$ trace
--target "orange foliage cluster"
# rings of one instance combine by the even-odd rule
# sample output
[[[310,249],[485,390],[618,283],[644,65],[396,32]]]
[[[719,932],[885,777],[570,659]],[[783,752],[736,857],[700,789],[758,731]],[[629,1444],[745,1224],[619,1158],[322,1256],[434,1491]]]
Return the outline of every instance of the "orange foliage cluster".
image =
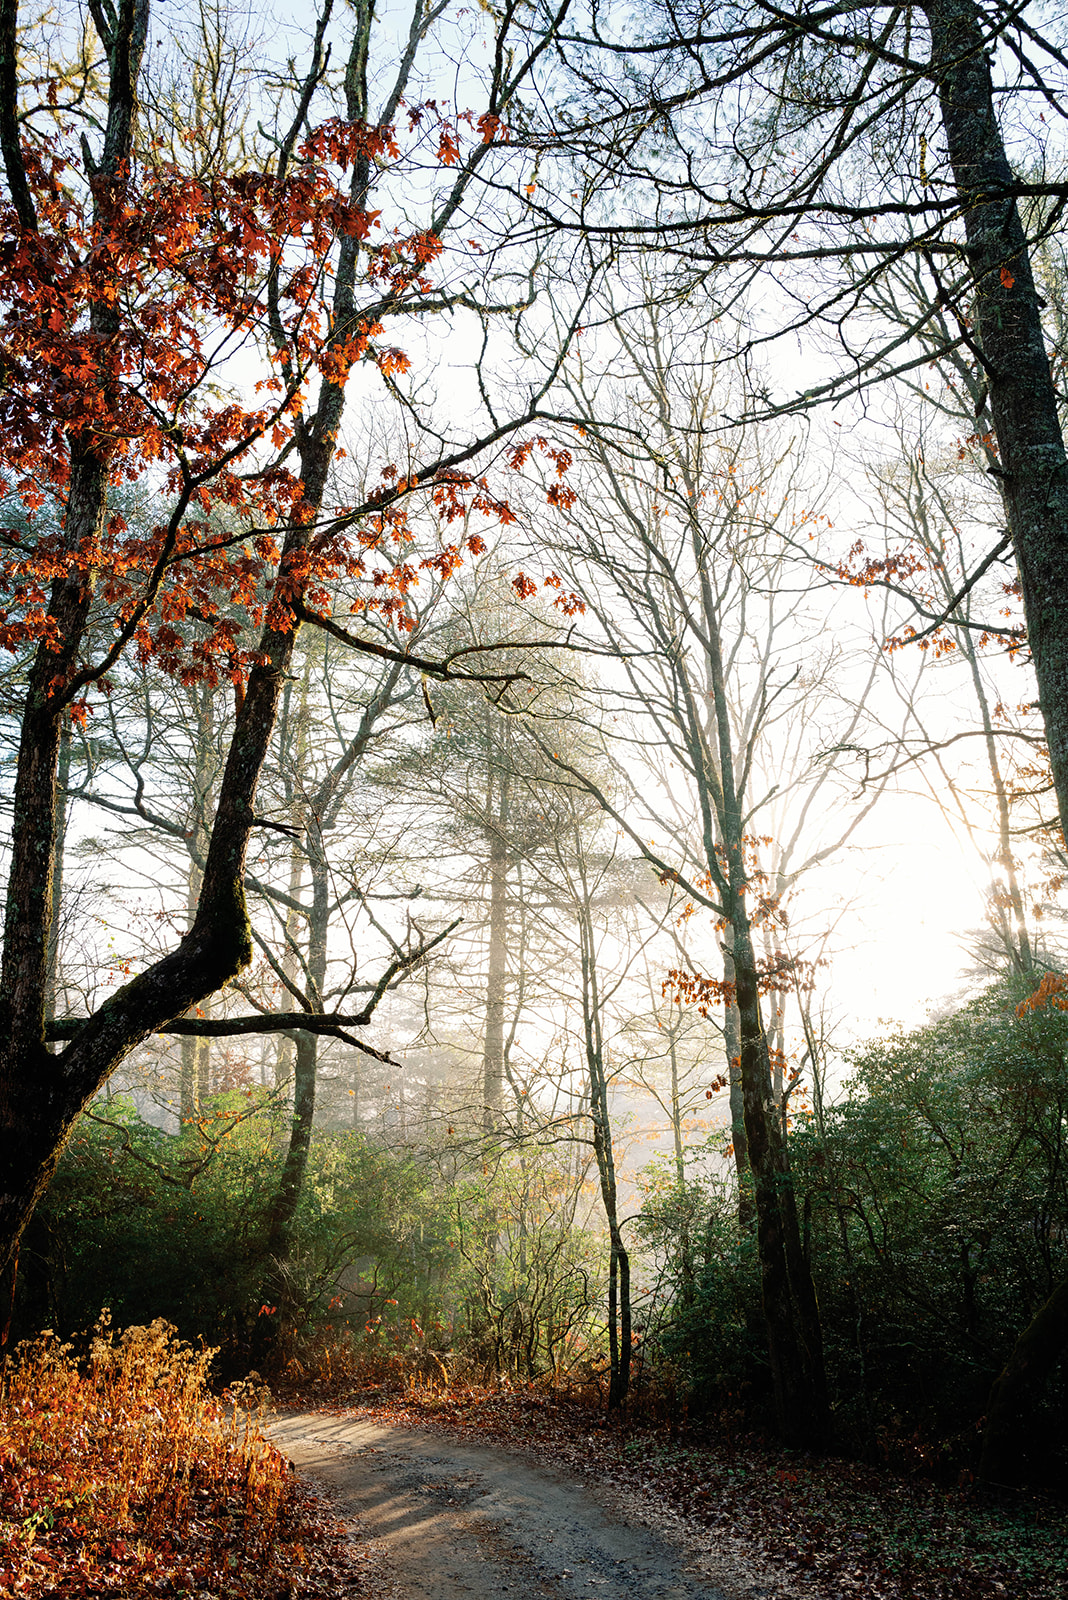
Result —
[[[662,985],[662,994],[670,993],[674,1003],[681,1005],[696,1005],[700,1016],[707,1018],[710,1007],[716,1004],[735,1004],[736,986],[734,982],[673,968],[668,973]],[[810,991],[814,985],[813,969],[815,964],[777,949],[770,958],[758,960],[757,982],[760,994]]]
[[[974,431],[965,438],[958,440],[958,460],[965,460],[970,450],[980,447],[997,455],[997,443],[992,430],[985,431]]]
[[[236,1409],[237,1395],[226,1406],[207,1392],[207,1373],[214,1351],[193,1351],[162,1321],[112,1337],[103,1318],[82,1363],[49,1332],[22,1348],[5,1366],[0,1396],[0,1595],[7,1600],[36,1600],[36,1596],[175,1596],[208,1592],[218,1600],[288,1592],[286,1584],[314,1577],[305,1547],[332,1529],[308,1526],[310,1511],[280,1453]],[[315,1582],[300,1591],[310,1596],[322,1592]]]
[[[278,571],[277,528],[309,517],[290,451],[312,381],[342,385],[354,363],[371,361],[389,375],[408,368],[405,352],[379,343],[382,324],[368,320],[342,330],[331,320],[328,292],[338,238],[360,240],[363,272],[394,304],[425,295],[441,244],[432,234],[384,228],[380,215],[350,200],[344,174],[357,160],[388,161],[401,154],[395,129],[333,119],[307,135],[284,177],[260,172],[190,175],[152,150],[113,179],[80,177],[75,130],[64,128],[24,150],[38,226],[24,230],[9,203],[0,208],[0,428],[5,442],[4,489],[21,513],[0,529],[0,647],[16,652],[56,633],[48,604],[54,583],[81,572],[110,610],[115,643],[98,677],[126,644],[187,681],[239,681],[256,657],[240,647],[243,626],[291,626],[293,597],[329,612],[332,582],[342,575],[369,580],[362,606],[397,618],[420,569],[447,576],[461,560],[457,545],[416,566],[396,557],[411,536],[399,500],[410,486],[384,480],[367,516],[347,518],[336,510],[286,571]],[[108,462],[113,485],[140,484],[175,511],[167,520],[134,530],[117,510],[100,530],[73,549],[48,510],[57,503],[62,523],[72,461],[81,455]],[[508,516],[481,481],[456,472],[432,485],[432,499],[446,521],[468,509]],[[258,349],[264,370],[250,403],[231,390],[225,364]],[[483,141],[502,132],[488,123],[475,131]]]
[[[867,587],[888,578],[902,580],[925,574],[931,557],[921,558],[911,550],[903,549],[883,558],[869,556],[864,541],[858,539],[851,548],[845,561],[838,564],[834,570],[843,581],[858,587]]]
[[[1048,1005],[1055,1009],[1068,1010],[1068,978],[1047,971],[1043,976],[1037,989],[1016,1007],[1017,1018],[1024,1018],[1028,1013],[1043,1009]]]
[[[568,616],[584,613],[586,608],[584,601],[576,591],[564,591],[559,575],[551,571],[543,580],[543,587],[559,590],[552,604]],[[519,599],[530,599],[537,591],[537,583],[520,570],[512,581],[513,590]]]

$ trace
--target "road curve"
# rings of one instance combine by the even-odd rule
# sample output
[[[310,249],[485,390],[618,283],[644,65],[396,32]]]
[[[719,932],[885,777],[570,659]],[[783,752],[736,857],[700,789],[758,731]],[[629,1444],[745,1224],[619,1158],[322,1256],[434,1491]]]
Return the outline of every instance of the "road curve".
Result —
[[[300,1472],[329,1486],[338,1514],[352,1521],[371,1545],[388,1592],[401,1600],[496,1600],[497,1596],[523,1596],[528,1600],[767,1600],[782,1592],[766,1575],[746,1574],[747,1581],[722,1588],[722,1560],[642,1524],[641,1516],[597,1497],[564,1471],[550,1471],[498,1449],[422,1431],[315,1412],[278,1413],[266,1431]]]

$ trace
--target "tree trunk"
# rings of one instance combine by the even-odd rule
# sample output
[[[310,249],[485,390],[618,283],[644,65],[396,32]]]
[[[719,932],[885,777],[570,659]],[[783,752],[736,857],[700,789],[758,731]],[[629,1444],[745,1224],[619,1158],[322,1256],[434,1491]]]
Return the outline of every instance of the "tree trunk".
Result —
[[[303,1191],[314,1119],[317,1063],[317,1037],[302,1030],[296,1034],[294,1073],[294,1095],[289,1140],[282,1172],[268,1218],[267,1250],[272,1257],[281,1258],[286,1254],[293,1220]]]
[[[69,714],[63,720],[57,771],[57,793],[53,876],[51,898],[50,924],[46,955],[46,1017],[51,1020],[57,1015],[57,1004],[65,844],[69,817],[69,800],[68,795],[72,755],[72,744]]]
[[[1068,465],[1033,277],[1017,205],[1007,192],[1014,178],[994,109],[991,72],[985,51],[983,17],[974,0],[930,0],[925,7],[932,35],[932,63],[950,161],[961,202],[973,278],[975,327],[984,359],[1001,472],[1000,482],[1016,556],[1062,832],[1068,811],[1068,564],[1065,560],[1065,531],[1068,527]],[[1030,1417],[1045,1379],[1068,1339],[1068,1285],[1057,1289],[1023,1334],[991,1394],[980,1471],[986,1481],[1017,1483],[1026,1470]]]
[[[623,1242],[619,1220],[617,1183],[602,1030],[602,1009],[593,926],[588,891],[583,882],[582,897],[576,907],[580,939],[584,1038],[594,1150],[610,1241],[608,1316],[610,1371],[608,1409],[612,1412],[625,1404],[629,1393],[632,1346],[632,1320],[629,1255]],[[580,845],[576,837],[576,856]]]
[[[196,713],[194,784],[192,811],[188,824],[190,837],[190,863],[187,878],[187,914],[190,926],[195,916],[203,878],[201,867],[206,852],[215,774],[213,756],[215,715],[214,692],[205,685],[200,691],[193,690]],[[206,1103],[210,1093],[210,1040],[185,1035],[181,1042],[180,1088],[180,1115],[183,1123],[191,1121]]]
[[[1065,530],[1068,526],[1068,467],[1035,286],[1016,202],[1007,194],[1014,181],[994,109],[991,73],[985,50],[987,30],[975,0],[929,0],[925,7],[931,31],[931,61],[951,165],[960,200],[973,279],[975,328],[984,359],[1000,465],[1000,479],[1022,587],[1025,613],[1047,737],[1055,792],[1061,817],[1068,815],[1068,565],[1064,557]]]
[[[734,970],[734,999],[738,1010],[740,1081],[748,1162],[752,1177],[764,1311],[778,1431],[788,1445],[819,1448],[827,1443],[831,1429],[819,1311],[811,1272],[803,1251],[779,1105],[773,1091],[771,1058],[760,1007],[759,976],[748,904],[744,794],[738,788],[717,609],[706,564],[698,561],[706,636],[706,663],[712,703],[711,729],[695,736],[698,758],[709,774],[708,784],[715,794],[718,837],[711,836],[711,819],[705,823],[706,857],[711,878],[718,884],[729,929],[729,958]],[[695,553],[700,551],[700,531],[695,519],[693,533]],[[690,712],[691,727],[700,727],[696,714]]]
[[[287,910],[285,921],[285,943],[281,964],[285,977],[296,986],[300,983],[299,943],[301,915],[290,906]],[[282,1088],[292,1075],[295,1056],[295,1045],[292,1036],[280,1035],[275,1048],[274,1081],[275,1088]],[[303,888],[305,856],[301,841],[294,839],[290,856],[290,869],[287,888],[290,901],[300,901]]]
[[[632,1334],[629,1256],[619,1232],[617,1222],[614,1217],[610,1225],[610,1251],[608,1317],[610,1376],[607,1408],[611,1412],[625,1405],[629,1393]]]
[[[505,1013],[508,954],[508,910],[507,897],[510,776],[502,765],[498,773],[499,791],[495,815],[489,819],[489,844],[490,912],[483,1070],[483,1123],[488,1132],[499,1123],[503,1106]]]
[[[294,786],[290,796],[294,800],[292,821],[299,827],[305,818],[299,802],[307,776],[307,762],[311,652],[305,652],[297,704],[293,705],[295,681],[288,682],[284,693],[279,727],[281,744],[285,751],[284,769]],[[285,977],[295,985],[300,983],[299,943],[302,919],[292,903],[301,901],[305,864],[305,853],[302,838],[295,837],[291,847],[288,893],[291,904],[286,908],[284,945],[281,964]],[[292,1077],[295,1055],[295,1044],[292,1036],[280,1035],[275,1046],[274,1082],[276,1088],[281,1088]]]
[[[275,1257],[283,1257],[288,1248],[290,1232],[305,1182],[315,1110],[318,1038],[313,1032],[297,1032],[294,1067],[294,1099],[289,1141],[281,1178],[270,1211],[268,1223],[268,1252]],[[307,969],[309,999],[318,1010],[322,1010],[327,964],[327,943],[329,924],[329,867],[317,818],[313,817],[306,832],[306,846],[311,875],[312,901],[308,922],[309,939]]]
[[[729,992],[724,1004],[724,1046],[728,1073],[731,1140],[738,1192],[738,1221],[742,1236],[750,1233],[755,1223],[751,1173],[748,1154],[741,1069],[741,1039],[740,1022],[736,998],[729,998]],[[728,947],[723,950],[724,982],[732,989],[737,985],[733,957]],[[733,937],[729,927],[725,932],[725,947]]]
[[[1033,1415],[1048,1380],[1058,1362],[1068,1349],[1068,1278],[1060,1284],[1020,1336],[1005,1367],[994,1384],[990,1394],[978,1476],[990,1484],[1017,1487],[1029,1481],[1040,1463],[1033,1461],[1031,1452],[1034,1444]]]
[[[686,1177],[676,1033],[675,1025],[670,1025],[668,1031],[670,1074],[671,1115],[676,1180],[680,1201],[680,1251],[679,1264],[680,1282],[679,1293],[682,1306],[687,1310],[693,1307],[696,1292],[694,1248],[689,1210],[685,1193]]]
[[[745,907],[736,912],[734,950],[741,1032],[741,1072],[749,1161],[753,1179],[763,1303],[778,1426],[785,1443],[800,1447],[821,1447],[829,1439],[830,1423],[819,1313],[811,1274],[802,1249],[792,1179],[789,1172],[779,1116],[773,1093],[769,1057],[760,1015],[757,972]]]

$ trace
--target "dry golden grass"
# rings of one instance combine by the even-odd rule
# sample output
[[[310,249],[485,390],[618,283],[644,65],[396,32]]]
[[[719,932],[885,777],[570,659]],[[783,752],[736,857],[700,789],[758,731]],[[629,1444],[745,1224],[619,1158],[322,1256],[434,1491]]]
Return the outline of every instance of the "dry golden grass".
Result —
[[[332,1595],[355,1579],[342,1532],[310,1495],[297,1489],[287,1462],[255,1425],[260,1395],[248,1384],[218,1400],[208,1390],[208,1371],[214,1351],[191,1349],[165,1321],[112,1335],[103,1319],[81,1361],[48,1331],[6,1361],[0,1383],[0,1596],[29,1600],[42,1596],[173,1596],[277,1600],[286,1595]]]

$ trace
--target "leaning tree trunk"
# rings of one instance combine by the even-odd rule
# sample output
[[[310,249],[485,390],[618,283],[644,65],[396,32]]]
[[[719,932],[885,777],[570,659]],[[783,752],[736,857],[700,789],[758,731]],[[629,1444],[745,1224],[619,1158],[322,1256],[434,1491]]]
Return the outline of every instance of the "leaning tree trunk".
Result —
[[[247,847],[255,815],[255,795],[293,642],[294,628],[267,629],[260,640],[261,662],[251,673],[224,774],[196,917],[177,947],[110,996],[60,1052],[52,1056],[45,1046],[46,952],[50,921],[58,734],[62,710],[49,704],[36,679],[57,676],[53,661],[40,662],[30,690],[17,778],[7,930],[0,996],[0,1158],[5,1176],[0,1204],[0,1240],[7,1262],[38,1199],[46,1189],[78,1113],[118,1064],[141,1042],[224,985],[251,961],[252,947],[243,883]],[[303,528],[292,530],[282,561],[288,567],[307,541]]]

